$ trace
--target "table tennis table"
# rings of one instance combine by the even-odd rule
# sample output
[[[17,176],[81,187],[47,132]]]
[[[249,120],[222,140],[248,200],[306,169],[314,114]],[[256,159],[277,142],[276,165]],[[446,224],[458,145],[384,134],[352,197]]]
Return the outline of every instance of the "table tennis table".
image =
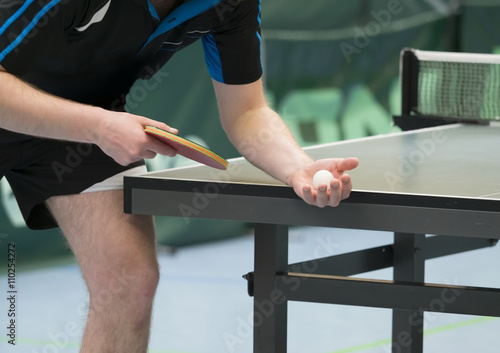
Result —
[[[144,175],[125,178],[125,212],[135,214],[229,220],[255,224],[255,269],[244,276],[248,281],[248,290],[254,301],[254,353],[283,353],[287,351],[287,302],[296,301],[387,308],[393,310],[392,352],[414,353],[423,351],[423,311],[500,317],[500,289],[425,283],[425,260],[495,245],[500,236],[500,124],[494,123],[488,125],[456,123],[448,125],[319,145],[305,148],[314,159],[333,157],[358,157],[360,166],[351,172],[354,188],[350,197],[335,208],[320,208],[308,205],[297,197],[292,188],[275,180],[242,158],[232,159],[226,172],[199,165],[148,173]],[[290,226],[333,227],[394,232],[394,242],[388,245],[294,264],[288,264],[288,230]],[[356,274],[389,267],[394,267],[393,280],[377,280],[351,277]]]

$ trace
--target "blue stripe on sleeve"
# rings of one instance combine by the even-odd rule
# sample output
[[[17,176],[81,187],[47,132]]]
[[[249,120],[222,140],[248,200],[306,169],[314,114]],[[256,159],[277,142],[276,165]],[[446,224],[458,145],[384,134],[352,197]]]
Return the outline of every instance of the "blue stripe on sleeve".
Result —
[[[218,49],[214,38],[212,34],[203,36],[202,40],[204,51],[206,64],[211,77],[215,80],[222,83],[224,82],[223,77],[222,70],[222,66]]]
[[[12,43],[4,50],[0,54],[0,62],[18,45],[22,42],[22,41],[28,34],[31,30],[38,22],[49,10],[60,2],[60,0],[53,0],[42,8],[28,25]]]
[[[29,0],[25,2],[22,7],[15,12],[4,24],[0,29],[0,35],[2,35],[9,26],[22,15],[22,14],[34,0]]]
[[[260,27],[262,23],[261,22],[261,0],[259,0],[259,4],[258,8],[259,12],[258,13],[258,17],[257,19],[259,24]]]
[[[259,0],[259,5],[258,9],[259,9],[257,20],[258,20],[259,28],[260,28],[262,24],[261,21],[261,0]],[[262,48],[262,39],[260,34],[258,30],[256,33],[256,34],[259,41],[259,47]],[[262,55],[262,49],[260,49],[260,59],[261,67],[263,70]]]

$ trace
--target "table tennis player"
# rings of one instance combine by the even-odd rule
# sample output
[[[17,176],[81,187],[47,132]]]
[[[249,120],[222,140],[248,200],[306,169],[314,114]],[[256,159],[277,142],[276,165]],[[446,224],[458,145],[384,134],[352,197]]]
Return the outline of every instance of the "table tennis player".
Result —
[[[307,203],[321,207],[335,206],[351,192],[351,179],[343,172],[357,167],[357,159],[332,159],[314,162],[301,150],[278,115],[269,108],[263,96],[260,44],[260,5],[258,0],[149,0],[12,0],[0,2],[0,177],[6,177],[12,188],[27,225],[32,229],[61,228],[80,265],[90,296],[90,308],[80,352],[102,352],[139,353],[147,350],[153,299],[159,277],[152,217],[123,214],[122,176],[146,172],[144,160],[158,154],[173,156],[176,151],[144,132],[144,126],[150,125],[176,133],[176,129],[164,123],[126,112],[124,97],[137,78],[149,79],[178,51],[197,40],[202,39],[208,69],[213,80],[223,126],[229,138],[239,151],[253,163],[278,179],[290,185]],[[329,169],[337,178],[330,187],[317,189],[312,186],[313,175],[319,169]],[[112,293],[112,300],[102,304],[103,293]]]

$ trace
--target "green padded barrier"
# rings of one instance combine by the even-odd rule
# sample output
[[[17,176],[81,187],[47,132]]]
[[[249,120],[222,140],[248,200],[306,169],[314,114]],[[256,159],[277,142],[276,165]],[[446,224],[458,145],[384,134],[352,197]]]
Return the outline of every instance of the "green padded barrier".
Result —
[[[280,106],[279,113],[287,124],[300,145],[305,146],[321,143],[325,143],[340,140],[339,115],[339,111],[342,99],[342,92],[337,89],[326,89],[297,90],[290,93],[283,99]]]

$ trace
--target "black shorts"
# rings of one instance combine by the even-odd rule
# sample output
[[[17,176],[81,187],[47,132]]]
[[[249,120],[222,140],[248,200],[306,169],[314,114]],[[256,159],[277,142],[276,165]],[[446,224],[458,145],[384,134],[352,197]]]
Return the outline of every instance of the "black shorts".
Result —
[[[56,222],[45,205],[45,201],[52,196],[78,194],[95,184],[124,171],[145,164],[144,161],[139,161],[126,166],[121,166],[105,153],[96,145],[37,138],[0,129],[0,180],[4,175],[10,184],[27,226],[32,229],[45,229],[57,227]]]

